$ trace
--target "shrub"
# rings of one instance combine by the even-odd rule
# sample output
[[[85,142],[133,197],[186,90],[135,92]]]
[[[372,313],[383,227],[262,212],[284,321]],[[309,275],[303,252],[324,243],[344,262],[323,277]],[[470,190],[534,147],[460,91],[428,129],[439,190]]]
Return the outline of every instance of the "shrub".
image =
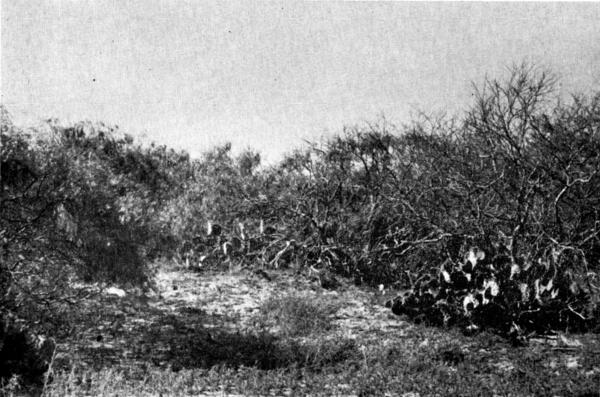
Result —
[[[329,303],[323,298],[317,298],[307,295],[288,294],[283,296],[276,297],[272,297],[263,303],[260,308],[259,322],[268,327],[275,326],[283,336],[303,336],[328,330],[332,327],[331,320],[331,316],[337,309]]]
[[[68,319],[61,315],[66,307],[77,302],[78,291],[72,285],[77,276],[92,281],[143,284],[148,278],[147,260],[151,251],[163,248],[147,237],[155,230],[153,212],[164,200],[163,191],[172,192],[166,186],[180,180],[177,175],[167,178],[177,167],[157,165],[154,158],[163,156],[162,152],[132,146],[132,140],[101,124],[82,123],[66,127],[52,121],[37,129],[23,130],[13,125],[7,112],[2,108],[0,159],[1,188],[0,207],[0,285],[0,312],[15,318],[23,330],[16,333],[10,331],[7,337],[57,331],[49,319],[59,317],[64,324]],[[24,361],[17,364],[4,354],[0,364],[17,371],[28,366],[27,351],[29,343],[13,344],[16,355],[23,354]],[[139,217],[130,216],[132,211],[121,200],[125,195],[133,198],[132,205],[144,208]],[[133,155],[138,162],[121,163]],[[149,163],[155,167],[146,172]]]

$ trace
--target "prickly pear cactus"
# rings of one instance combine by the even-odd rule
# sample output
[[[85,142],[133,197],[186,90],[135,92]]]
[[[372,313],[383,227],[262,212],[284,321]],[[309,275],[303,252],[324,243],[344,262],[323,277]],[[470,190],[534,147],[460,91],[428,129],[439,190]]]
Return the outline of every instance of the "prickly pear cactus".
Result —
[[[406,315],[415,321],[436,325],[459,325],[470,331],[484,328],[493,329],[502,333],[544,332],[560,329],[584,329],[590,325],[597,310],[597,303],[592,300],[593,292],[585,287],[590,282],[580,275],[576,277],[572,271],[561,269],[556,260],[540,261],[534,263],[514,260],[506,251],[499,253],[490,249],[486,251],[477,247],[471,247],[460,261],[454,262],[447,260],[438,268],[422,275],[415,280],[412,286],[387,304],[396,315]]]

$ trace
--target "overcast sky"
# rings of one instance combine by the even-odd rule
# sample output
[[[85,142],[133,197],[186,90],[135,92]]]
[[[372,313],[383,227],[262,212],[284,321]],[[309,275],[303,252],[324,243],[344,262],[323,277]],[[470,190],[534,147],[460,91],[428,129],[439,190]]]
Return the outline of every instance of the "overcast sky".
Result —
[[[509,64],[529,59],[553,69],[562,78],[562,91],[584,91],[600,87],[600,3],[469,3],[291,2],[105,1],[29,1],[2,0],[2,100],[17,123],[26,124],[53,116],[66,121],[99,120],[118,125],[124,131],[197,154],[220,142],[231,141],[237,151],[249,146],[259,149],[270,162],[302,143],[302,139],[316,139],[324,134],[339,132],[345,124],[376,120],[382,114],[394,122],[405,122],[413,110],[457,110],[469,103],[473,81],[479,82],[486,76],[502,76]]]

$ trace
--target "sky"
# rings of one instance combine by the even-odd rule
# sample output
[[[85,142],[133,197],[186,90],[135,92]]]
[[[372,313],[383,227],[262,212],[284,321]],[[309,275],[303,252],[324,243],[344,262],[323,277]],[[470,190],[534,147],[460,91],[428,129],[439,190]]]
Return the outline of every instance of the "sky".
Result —
[[[454,113],[466,108],[472,99],[473,87],[488,77],[505,77],[511,64],[529,61],[550,69],[560,77],[560,92],[586,92],[600,87],[600,3],[448,3],[364,2],[152,1],[1,0],[1,99],[17,124],[27,126],[52,117],[67,122],[87,120],[110,123],[141,139],[189,151],[194,157],[220,143],[231,142],[235,152],[250,147],[258,150],[269,163],[302,144],[342,131],[343,126],[376,121],[383,116],[395,123],[407,122],[417,111]]]

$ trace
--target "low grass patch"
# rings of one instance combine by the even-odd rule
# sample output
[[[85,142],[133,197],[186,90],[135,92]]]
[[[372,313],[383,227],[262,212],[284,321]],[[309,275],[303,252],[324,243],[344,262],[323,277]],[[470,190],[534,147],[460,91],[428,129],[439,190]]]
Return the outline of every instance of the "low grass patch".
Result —
[[[278,354],[282,354],[279,367],[266,368],[256,365],[240,365],[236,367],[223,363],[203,368],[186,368],[145,366],[118,369],[108,368],[97,370],[77,368],[57,374],[45,393],[50,396],[78,396],[91,395],[106,396],[129,395],[143,396],[152,395],[174,396],[195,395],[312,395],[320,396],[337,395],[377,396],[411,394],[421,396],[465,396],[488,395],[515,396],[553,395],[562,396],[597,396],[600,391],[600,356],[594,351],[565,352],[542,346],[515,347],[488,334],[467,338],[454,331],[442,331],[425,327],[418,327],[405,336],[388,335],[375,341],[359,340],[349,341],[333,334],[316,338],[308,345],[294,344],[284,345],[290,340],[270,339]],[[578,368],[568,365],[573,356],[577,356]]]

